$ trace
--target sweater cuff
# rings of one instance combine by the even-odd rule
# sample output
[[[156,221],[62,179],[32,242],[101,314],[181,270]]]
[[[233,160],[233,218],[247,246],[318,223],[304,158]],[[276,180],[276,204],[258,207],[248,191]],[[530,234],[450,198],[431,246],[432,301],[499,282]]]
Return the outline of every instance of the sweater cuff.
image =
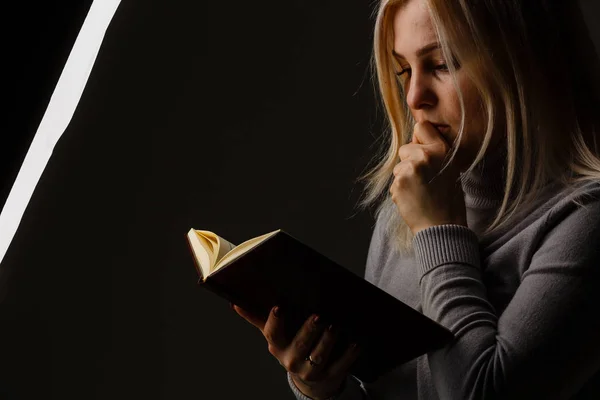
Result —
[[[361,400],[368,399],[365,388],[358,378],[348,376],[343,384],[342,390],[338,394],[326,399],[329,400]],[[287,372],[288,383],[297,400],[313,400],[313,399],[303,394],[296,386],[289,372]]]
[[[480,267],[480,263],[479,240],[476,234],[466,226],[449,224],[433,226],[418,232],[413,239],[413,245],[419,272],[420,279],[426,274],[437,267],[446,264],[456,263],[465,264],[478,268]]]

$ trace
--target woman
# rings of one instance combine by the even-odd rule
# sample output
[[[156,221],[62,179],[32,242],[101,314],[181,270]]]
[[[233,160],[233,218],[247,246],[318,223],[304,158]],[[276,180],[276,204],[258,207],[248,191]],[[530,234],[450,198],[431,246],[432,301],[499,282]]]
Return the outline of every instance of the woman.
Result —
[[[237,312],[260,329],[269,343],[269,350],[287,370],[290,386],[298,399],[600,399],[600,236],[600,137],[598,127],[599,63],[576,1],[526,0],[383,0],[379,6],[375,28],[374,64],[380,90],[392,131],[383,156],[368,174],[364,207],[381,201],[368,255],[365,278],[450,329],[456,339],[445,347],[405,364],[367,385],[347,374],[360,349],[349,348],[339,360],[327,359],[336,334],[308,320],[291,342],[282,337],[284,318],[274,311],[264,322],[236,307]]]

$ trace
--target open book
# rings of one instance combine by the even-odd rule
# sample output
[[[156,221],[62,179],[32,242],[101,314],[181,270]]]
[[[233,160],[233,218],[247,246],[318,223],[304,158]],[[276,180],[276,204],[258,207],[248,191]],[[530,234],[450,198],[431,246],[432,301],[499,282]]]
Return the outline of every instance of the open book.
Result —
[[[273,235],[281,230],[277,230],[251,239],[244,242],[237,247],[223,238],[210,231],[190,229],[188,233],[188,242],[195,256],[199,274],[201,279],[204,280],[212,273],[239,257]]]
[[[450,331],[361,277],[343,267],[281,229],[250,239],[237,246],[212,232],[192,229],[186,235],[199,277],[198,285],[233,303],[266,319],[271,309],[277,304],[281,307],[284,323],[285,333],[290,340],[310,315],[318,313],[325,325],[332,324],[339,329],[340,334],[330,356],[333,360],[342,354],[350,342],[357,342],[362,349],[359,357],[351,369],[351,373],[365,382],[371,382],[396,366],[442,346],[452,340],[453,335]]]

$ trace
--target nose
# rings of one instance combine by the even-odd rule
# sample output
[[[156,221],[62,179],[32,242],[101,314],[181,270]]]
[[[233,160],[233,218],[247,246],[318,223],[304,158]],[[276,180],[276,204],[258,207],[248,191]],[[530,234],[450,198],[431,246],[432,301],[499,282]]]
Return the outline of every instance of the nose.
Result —
[[[430,108],[436,105],[437,101],[437,97],[429,82],[429,78],[425,75],[417,73],[413,73],[410,80],[407,95],[407,105],[413,110],[420,110],[426,108]]]

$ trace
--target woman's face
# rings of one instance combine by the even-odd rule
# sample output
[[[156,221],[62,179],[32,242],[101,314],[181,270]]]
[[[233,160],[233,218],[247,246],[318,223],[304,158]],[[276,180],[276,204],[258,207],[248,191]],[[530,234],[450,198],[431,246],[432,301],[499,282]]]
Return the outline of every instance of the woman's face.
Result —
[[[460,102],[441,50],[428,12],[423,0],[411,0],[395,12],[393,24],[394,36],[394,57],[397,61],[396,72],[401,72],[399,77],[406,96],[406,101],[416,122],[428,121],[434,124],[444,124],[448,127],[437,127],[450,146],[458,135],[461,118]],[[462,93],[465,106],[465,129],[455,160],[461,171],[465,170],[474,159],[478,151],[485,132],[486,119],[482,110],[479,95],[475,87],[459,66],[457,70],[457,81]]]

